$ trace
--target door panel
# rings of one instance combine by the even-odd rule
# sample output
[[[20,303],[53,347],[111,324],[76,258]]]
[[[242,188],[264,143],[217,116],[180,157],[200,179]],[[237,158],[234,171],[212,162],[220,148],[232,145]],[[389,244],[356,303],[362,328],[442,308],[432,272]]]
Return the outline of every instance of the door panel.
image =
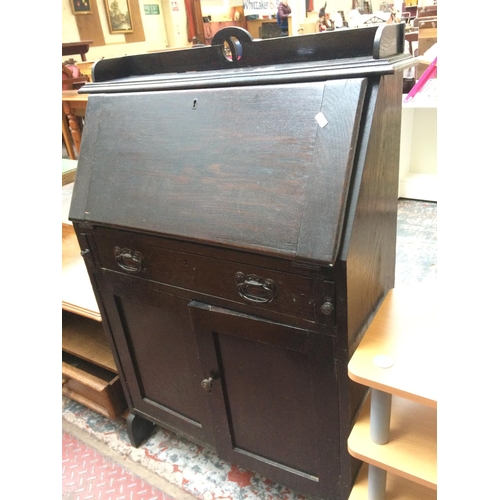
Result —
[[[212,424],[217,451],[222,458],[259,472],[276,481],[291,485],[300,491],[315,494],[326,492],[332,493],[334,484],[338,478],[338,418],[337,389],[334,366],[335,338],[242,314],[194,301],[189,304],[208,391],[206,393],[212,416]]]
[[[260,343],[230,335],[215,333],[215,346],[223,378],[223,386],[227,402],[234,449],[246,451],[314,476],[317,469],[314,430],[311,425],[314,420],[314,404],[311,386],[310,353],[295,351],[282,346]],[[298,456],[296,450],[302,450]]]
[[[210,433],[206,425],[206,404],[199,383],[201,379],[196,344],[192,331],[187,306],[189,300],[169,293],[168,288],[160,285],[152,286],[146,282],[133,278],[120,276],[114,279],[98,280],[124,376],[134,409],[139,410],[143,415],[152,417],[167,427],[199,440],[211,443]]]

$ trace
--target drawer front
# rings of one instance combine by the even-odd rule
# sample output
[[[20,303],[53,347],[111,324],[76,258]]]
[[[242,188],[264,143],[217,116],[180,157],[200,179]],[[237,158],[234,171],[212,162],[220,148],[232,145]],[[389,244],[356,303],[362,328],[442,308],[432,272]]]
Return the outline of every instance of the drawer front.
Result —
[[[95,375],[63,361],[62,366],[62,393],[66,396],[114,420],[120,417],[127,407],[120,380],[118,376],[114,376],[111,380],[102,379]]]
[[[154,281],[163,283],[257,308],[301,318],[305,320],[330,325],[334,322],[333,306],[324,306],[325,303],[334,304],[333,283],[328,283],[320,277],[310,277],[228,260],[225,253],[225,260],[169,248],[167,239],[153,236],[101,228],[94,233],[98,264],[103,268]]]

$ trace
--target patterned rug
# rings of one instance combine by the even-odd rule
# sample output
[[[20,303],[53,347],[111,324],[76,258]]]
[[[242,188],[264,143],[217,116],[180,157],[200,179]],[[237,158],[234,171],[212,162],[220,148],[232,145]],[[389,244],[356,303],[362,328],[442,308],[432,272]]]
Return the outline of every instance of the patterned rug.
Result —
[[[259,475],[220,460],[215,453],[161,428],[157,428],[151,437],[138,448],[132,447],[129,442],[124,420],[112,421],[78,403],[63,396],[62,417],[128,459],[142,466],[199,499],[206,500],[307,500],[305,496],[298,494]]]
[[[395,286],[431,282],[437,280],[437,203],[403,199],[399,199],[398,206],[395,282]]]

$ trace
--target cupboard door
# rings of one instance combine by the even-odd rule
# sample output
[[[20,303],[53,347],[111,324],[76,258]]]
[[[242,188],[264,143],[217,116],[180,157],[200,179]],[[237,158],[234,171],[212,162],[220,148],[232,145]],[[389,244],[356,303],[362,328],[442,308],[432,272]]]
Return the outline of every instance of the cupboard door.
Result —
[[[203,378],[200,383],[205,392],[211,412],[212,426],[218,454],[224,459],[263,474],[269,478],[308,494],[335,496],[335,486],[339,473],[338,397],[334,365],[335,353],[335,338],[193,301],[189,304],[203,369]]]
[[[187,305],[189,300],[175,295],[170,287],[155,284],[134,278],[121,276],[98,279],[101,295],[125,385],[135,413],[200,442],[212,443],[210,430],[206,423],[206,405],[199,384],[201,375],[195,339],[192,332]]]

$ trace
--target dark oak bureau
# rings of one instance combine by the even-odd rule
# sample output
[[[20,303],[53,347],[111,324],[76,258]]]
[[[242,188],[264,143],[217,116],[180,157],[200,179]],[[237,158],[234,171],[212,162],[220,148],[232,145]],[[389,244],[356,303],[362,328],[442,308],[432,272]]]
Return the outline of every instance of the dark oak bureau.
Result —
[[[96,296],[130,410],[127,426],[132,444],[138,447],[157,424],[216,450],[221,458],[260,473],[305,494],[326,499],[346,500],[360,464],[347,453],[347,436],[367,390],[348,380],[347,364],[377,308],[394,283],[402,77],[409,56],[403,54],[404,24],[254,41],[244,29],[228,28],[215,34],[212,46],[100,60],[93,66],[93,80],[80,91],[90,94],[70,214]]]

